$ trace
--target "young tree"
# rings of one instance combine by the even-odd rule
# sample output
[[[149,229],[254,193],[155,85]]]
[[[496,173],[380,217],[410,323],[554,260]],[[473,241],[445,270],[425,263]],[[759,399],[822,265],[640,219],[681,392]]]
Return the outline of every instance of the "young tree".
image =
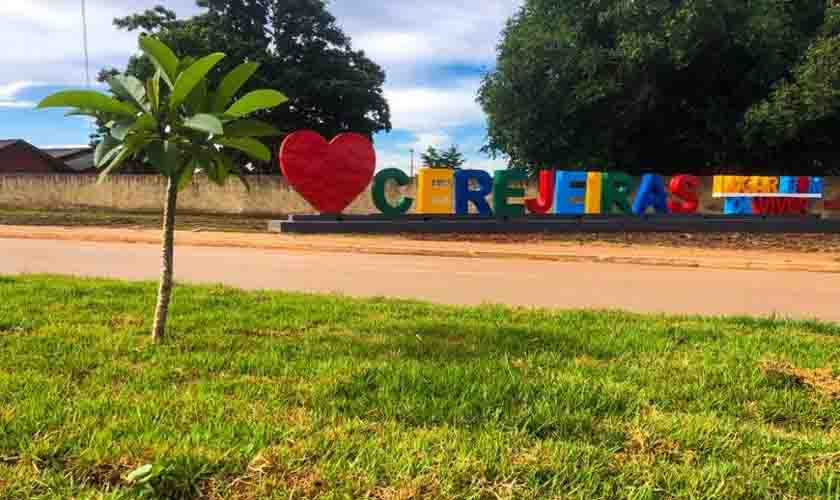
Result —
[[[115,25],[121,29],[154,35],[182,55],[195,56],[216,52],[226,52],[230,60],[223,61],[208,76],[211,84],[216,84],[226,72],[233,68],[231,61],[249,60],[261,65],[250,82],[243,88],[244,92],[259,88],[283,88],[289,99],[288,106],[262,111],[255,117],[270,123],[282,124],[283,134],[302,129],[313,129],[328,138],[349,130],[372,137],[376,132],[391,130],[390,110],[384,95],[385,72],[363,52],[355,49],[322,0],[196,0],[203,12],[190,18],[178,19],[175,13],[161,6],[140,13],[115,20]],[[156,69],[145,53],[129,59],[126,73],[145,81]],[[263,171],[277,172],[272,165],[260,165]],[[113,70],[106,70],[100,75],[106,78]]]
[[[835,97],[840,53],[837,42],[838,7],[828,0],[754,0],[749,2],[726,0],[603,0],[596,2],[573,0],[526,0],[520,11],[508,23],[499,46],[496,69],[485,78],[478,99],[488,115],[488,150],[510,157],[512,163],[537,169],[546,167],[620,169],[632,172],[658,171],[664,174],[690,171],[705,175],[719,169],[746,172],[821,174],[825,165],[840,162],[840,108]]]
[[[426,151],[421,155],[421,159],[424,165],[431,168],[442,168],[459,169],[466,163],[463,154],[458,150],[457,146],[453,145],[447,150],[442,152],[433,146],[429,146]]]
[[[113,96],[91,91],[63,91],[47,97],[39,103],[38,108],[62,107],[75,109],[68,114],[91,116],[107,124],[108,134],[99,144],[95,153],[96,166],[102,169],[100,181],[132,159],[143,159],[155,167],[167,182],[162,233],[162,269],[152,336],[157,342],[164,338],[173,284],[174,231],[178,192],[189,184],[196,171],[204,172],[215,183],[222,184],[233,174],[245,182],[243,172],[231,157],[231,152],[241,152],[258,161],[269,161],[272,152],[256,138],[281,135],[279,130],[263,122],[246,118],[253,113],[277,107],[288,99],[277,90],[255,90],[234,101],[234,97],[258,69],[258,63],[243,62],[221,79],[221,83],[213,90],[209,84],[207,76],[226,56],[222,53],[214,53],[196,60],[189,58],[179,60],[169,47],[153,37],[141,36],[139,46],[155,67],[155,73],[144,83],[131,75],[114,75],[108,81]]]

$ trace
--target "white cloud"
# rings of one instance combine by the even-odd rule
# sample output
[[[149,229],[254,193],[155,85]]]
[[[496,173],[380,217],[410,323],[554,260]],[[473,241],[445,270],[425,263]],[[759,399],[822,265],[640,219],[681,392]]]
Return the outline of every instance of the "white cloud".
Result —
[[[462,127],[481,128],[484,124],[484,115],[474,98],[480,81],[474,76],[478,68],[492,66],[497,42],[505,22],[524,0],[428,0],[421,2],[374,0],[332,0],[327,6],[359,49],[365,50],[372,59],[382,65],[387,72],[386,95],[391,105],[393,129],[412,133],[415,150],[429,145],[444,146],[451,143],[471,144],[482,138],[464,137],[454,130]],[[4,25],[0,35],[0,108],[31,107],[33,103],[20,97],[21,92],[38,82],[79,87],[85,82],[82,21],[80,0],[0,0],[0,16]],[[163,4],[183,17],[199,12],[194,0],[86,0],[91,72],[94,77],[101,68],[108,66],[122,67],[137,48],[137,33],[127,33],[113,27],[113,19]],[[391,162],[408,164],[408,158],[395,155]],[[472,71],[453,77],[461,66]],[[465,74],[471,75],[468,80],[457,80]]]
[[[36,105],[36,103],[32,101],[10,101],[0,100],[0,108],[20,108],[18,109],[34,108]]]
[[[411,159],[409,154],[402,154],[379,150],[377,152],[377,170],[381,170],[389,168],[397,168],[409,172],[411,163]],[[419,156],[415,156],[415,162],[419,161]]]
[[[90,147],[90,144],[48,144],[46,145],[40,145],[37,147],[44,149],[82,149]]]
[[[476,93],[479,86],[479,80],[460,82],[456,87],[448,88],[418,87],[386,90],[385,94],[391,108],[393,128],[420,132],[424,132],[462,126],[472,123],[481,122],[484,117],[483,112],[476,101]]]
[[[407,149],[405,153],[377,150],[377,169],[382,170],[388,168],[397,168],[409,173],[411,164],[411,157]],[[507,162],[503,159],[491,159],[475,155],[471,155],[465,155],[466,163],[463,168],[479,170],[484,170],[491,173],[497,170],[503,170],[507,168]],[[420,157],[421,150],[416,150],[414,160],[415,171],[423,166]]]
[[[340,23],[353,38],[355,46],[366,51],[375,60],[390,69],[399,64],[411,64],[481,63],[492,61],[499,35],[506,21],[522,4],[522,0],[427,0],[423,2],[336,0],[331,6]]]
[[[352,38],[355,46],[366,51],[376,61],[384,66],[393,83],[393,75],[411,75],[421,66],[461,63],[489,64],[493,61],[495,46],[506,19],[520,6],[523,0],[428,0],[424,2],[369,0],[332,0],[329,9]],[[18,79],[23,75],[28,79],[77,85],[84,82],[83,36],[80,0],[1,0],[0,17],[4,22],[0,40],[3,51],[0,55],[0,82]],[[94,74],[105,65],[123,65],[136,48],[137,34],[115,29],[112,19],[163,4],[183,17],[199,12],[194,0],[87,0],[87,15],[91,66]],[[403,86],[409,81],[400,81],[398,85]]]
[[[80,0],[3,0],[0,4],[0,13],[4,26],[0,33],[0,45],[3,49],[0,59],[0,82],[19,79],[21,75],[26,79],[71,85],[81,85],[85,82],[83,41],[83,29]],[[113,18],[147,9],[161,2],[180,12],[195,12],[193,0],[179,0],[163,2],[159,0],[87,0],[87,14],[91,70],[93,77],[103,66],[124,65],[128,58],[137,49],[137,34],[117,30],[113,25]]]
[[[404,145],[409,149],[413,149],[418,152],[423,152],[429,147],[442,148],[451,145],[453,142],[453,138],[448,134],[436,131],[434,132],[429,132],[417,133],[415,142]]]
[[[430,146],[442,148],[458,143],[469,159],[487,160],[476,155],[484,137],[459,137],[458,130],[463,127],[481,128],[485,122],[484,114],[475,98],[479,83],[478,79],[459,82],[453,88],[428,88],[421,87],[387,90],[386,95],[391,107],[393,125],[395,129],[410,132],[413,137],[413,141],[397,146],[401,150],[413,149],[419,154]],[[400,157],[401,164],[408,164],[405,158]],[[482,165],[474,168],[484,168]]]
[[[0,84],[0,108],[32,108],[36,106],[35,102],[28,100],[24,100],[18,99],[18,95],[25,90],[30,88],[44,85],[44,83],[28,81],[16,81],[4,84]]]
[[[475,159],[470,162],[470,168],[492,172],[499,170],[503,170],[507,169],[508,164],[506,160],[503,159],[481,158],[479,159]]]
[[[29,88],[42,85],[42,83],[29,81],[17,81],[5,84],[0,84],[0,100],[7,100],[12,99],[21,92]]]

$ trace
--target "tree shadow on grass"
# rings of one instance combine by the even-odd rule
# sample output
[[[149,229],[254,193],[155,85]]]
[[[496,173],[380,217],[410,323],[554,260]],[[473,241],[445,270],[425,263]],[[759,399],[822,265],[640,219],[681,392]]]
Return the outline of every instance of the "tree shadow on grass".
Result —
[[[311,349],[329,354],[343,354],[367,360],[389,360],[398,359],[428,362],[461,363],[479,359],[495,360],[503,357],[516,358],[547,352],[565,360],[584,354],[591,355],[591,343],[586,339],[551,330],[508,326],[496,328],[487,328],[479,326],[455,326],[446,323],[426,324],[414,326],[407,324],[394,325],[385,332],[366,333],[361,335],[324,335],[319,337],[317,344],[312,345]]]

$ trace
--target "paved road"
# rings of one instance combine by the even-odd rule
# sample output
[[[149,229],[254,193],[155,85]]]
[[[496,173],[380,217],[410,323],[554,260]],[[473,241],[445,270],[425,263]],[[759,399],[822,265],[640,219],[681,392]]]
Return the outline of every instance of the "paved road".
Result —
[[[840,321],[840,275],[799,272],[741,271],[612,264],[543,262],[511,259],[483,259],[291,252],[275,250],[195,247],[180,246],[176,251],[176,277],[180,282],[221,283],[248,289],[277,289],[320,292],[337,292],[354,296],[391,296],[457,304],[500,303],[515,305],[567,308],[615,308],[635,311],[717,315],[745,314],[760,316],[778,315],[788,317]],[[157,245],[4,239],[0,241],[0,274],[53,273],[153,281],[158,275],[160,250]]]

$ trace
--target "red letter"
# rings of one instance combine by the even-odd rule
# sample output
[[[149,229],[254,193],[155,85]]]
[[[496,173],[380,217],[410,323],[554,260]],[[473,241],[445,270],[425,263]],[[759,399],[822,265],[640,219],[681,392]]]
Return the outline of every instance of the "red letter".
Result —
[[[554,198],[555,174],[555,170],[541,170],[539,176],[539,193],[536,199],[531,198],[525,200],[526,206],[529,212],[535,214],[547,214],[553,205]]]
[[[677,175],[671,179],[669,187],[672,195],[683,201],[668,199],[668,207],[671,213],[675,213],[687,214],[696,213],[699,207],[699,199],[697,191],[701,182],[697,177],[690,175]]]
[[[800,176],[797,180],[797,193],[809,193],[810,187],[810,177],[804,176]]]
[[[809,210],[810,201],[807,199],[791,199],[789,203],[790,205],[790,213],[797,215],[807,215]]]

